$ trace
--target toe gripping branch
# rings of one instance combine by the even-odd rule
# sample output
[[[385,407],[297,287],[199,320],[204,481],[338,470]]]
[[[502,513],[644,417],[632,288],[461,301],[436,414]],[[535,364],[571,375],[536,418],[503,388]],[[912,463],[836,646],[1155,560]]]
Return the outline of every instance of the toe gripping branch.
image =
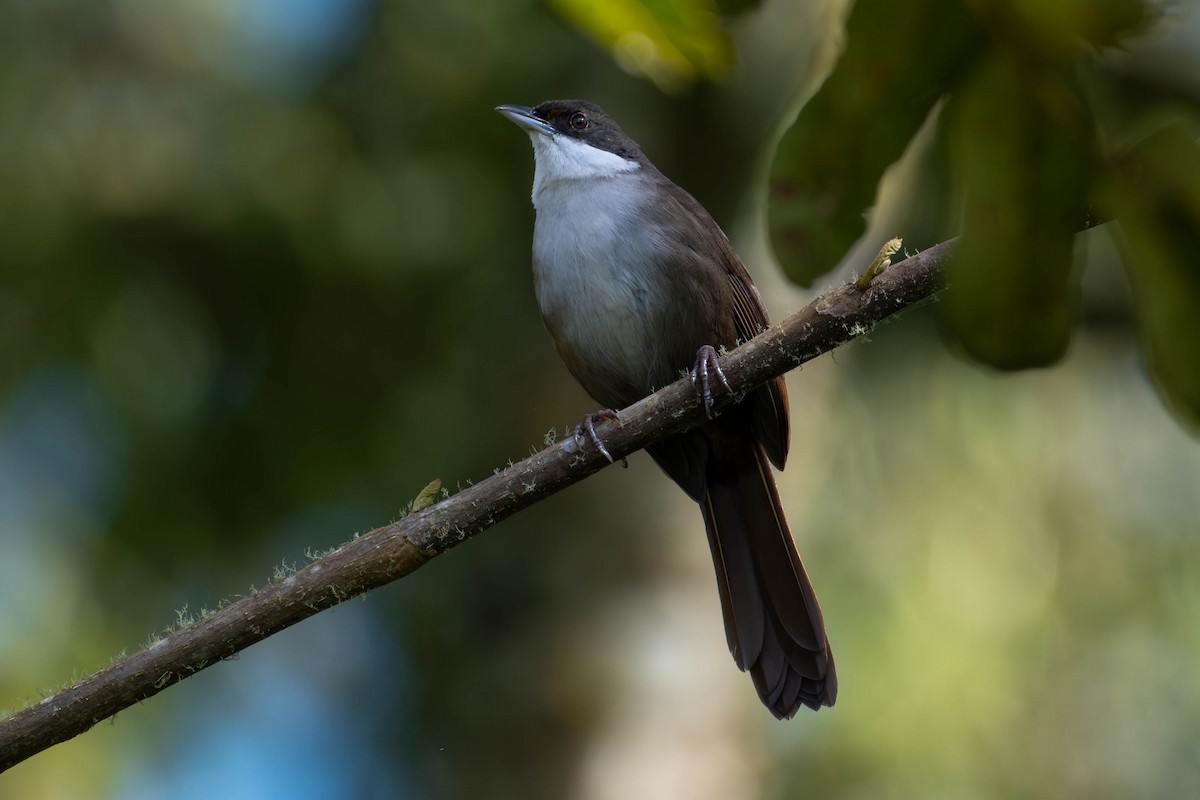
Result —
[[[582,439],[585,435],[602,455],[612,464],[614,459],[594,429],[595,423],[606,420],[619,420],[618,413],[612,409],[602,409],[595,412],[587,414],[575,428],[574,435],[576,439]]]
[[[717,383],[727,391],[732,391],[725,375],[719,364],[717,351],[712,345],[703,345],[698,349],[695,363],[690,373],[691,382],[703,399],[706,415],[709,419],[713,418],[712,408],[714,400],[713,383]],[[586,437],[593,445],[611,464],[615,461],[595,429],[595,423],[607,420],[619,420],[618,413],[612,409],[602,409],[595,412],[587,414],[574,430],[574,435],[577,440]]]
[[[710,374],[714,376],[721,386],[727,391],[732,391],[724,373],[719,364],[716,349],[712,346],[707,344],[700,347],[697,352],[695,364],[690,374],[691,381],[701,395],[705,406],[706,417],[712,419],[713,392],[710,383]]]

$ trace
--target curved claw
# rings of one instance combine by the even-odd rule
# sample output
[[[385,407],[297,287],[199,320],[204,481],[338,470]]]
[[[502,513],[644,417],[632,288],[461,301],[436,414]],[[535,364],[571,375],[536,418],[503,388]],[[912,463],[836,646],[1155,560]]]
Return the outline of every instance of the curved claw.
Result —
[[[614,459],[594,429],[595,423],[606,420],[620,420],[617,412],[612,409],[603,409],[587,414],[574,430],[575,439],[581,439],[585,433],[595,447],[609,462],[613,463]]]
[[[732,391],[724,373],[719,364],[716,349],[710,345],[702,345],[697,352],[696,361],[690,375],[693,386],[699,382],[699,390],[703,398],[707,418],[712,419],[713,392],[710,383],[710,372],[715,375],[720,384],[727,391]]]

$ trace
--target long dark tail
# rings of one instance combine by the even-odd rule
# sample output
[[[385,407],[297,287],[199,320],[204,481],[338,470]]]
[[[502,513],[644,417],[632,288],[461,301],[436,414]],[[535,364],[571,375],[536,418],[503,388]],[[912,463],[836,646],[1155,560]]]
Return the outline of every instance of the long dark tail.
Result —
[[[802,704],[815,710],[835,704],[837,685],[834,663],[817,598],[800,559],[786,521],[765,452],[760,444],[754,442],[733,459],[707,463],[705,471],[705,493],[701,502],[718,581],[728,643],[739,669],[749,670],[761,700],[777,718],[791,718]]]

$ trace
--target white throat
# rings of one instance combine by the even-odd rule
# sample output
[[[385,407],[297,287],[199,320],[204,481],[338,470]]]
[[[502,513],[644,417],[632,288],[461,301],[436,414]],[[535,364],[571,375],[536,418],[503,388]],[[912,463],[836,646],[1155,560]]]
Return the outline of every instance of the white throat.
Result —
[[[532,195],[533,207],[538,208],[540,197],[547,188],[564,181],[602,179],[638,170],[641,165],[637,162],[566,136],[531,131],[530,135],[535,155],[535,171]]]

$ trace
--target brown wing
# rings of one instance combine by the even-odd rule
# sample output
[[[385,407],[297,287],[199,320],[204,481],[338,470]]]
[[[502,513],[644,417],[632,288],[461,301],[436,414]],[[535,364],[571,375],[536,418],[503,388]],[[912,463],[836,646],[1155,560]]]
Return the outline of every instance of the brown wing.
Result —
[[[661,225],[685,229],[680,238],[702,237],[708,240],[698,251],[717,254],[717,265],[729,283],[734,341],[708,339],[700,343],[730,346],[751,339],[770,324],[767,312],[749,274],[726,237],[707,212],[692,196],[678,186],[668,183],[670,196],[679,206],[667,201],[651,211],[662,214]],[[771,464],[782,470],[787,456],[789,432],[788,404],[783,378],[769,382],[751,393],[744,402],[743,408],[748,408],[752,435],[762,444]],[[678,441],[668,440],[648,450],[662,468],[694,498],[699,499],[703,496],[704,455],[703,436],[693,441],[693,437],[683,436]],[[685,361],[693,355],[693,350],[681,357]],[[673,364],[671,369],[679,369],[679,364]]]
[[[752,423],[755,438],[762,443],[771,463],[778,469],[783,469],[787,457],[789,438],[789,412],[784,378],[778,377],[753,392],[745,401],[753,406]],[[721,234],[721,246],[722,260],[733,291],[735,323],[739,342],[750,340],[770,325],[768,314],[760,296],[747,270],[726,238]]]

